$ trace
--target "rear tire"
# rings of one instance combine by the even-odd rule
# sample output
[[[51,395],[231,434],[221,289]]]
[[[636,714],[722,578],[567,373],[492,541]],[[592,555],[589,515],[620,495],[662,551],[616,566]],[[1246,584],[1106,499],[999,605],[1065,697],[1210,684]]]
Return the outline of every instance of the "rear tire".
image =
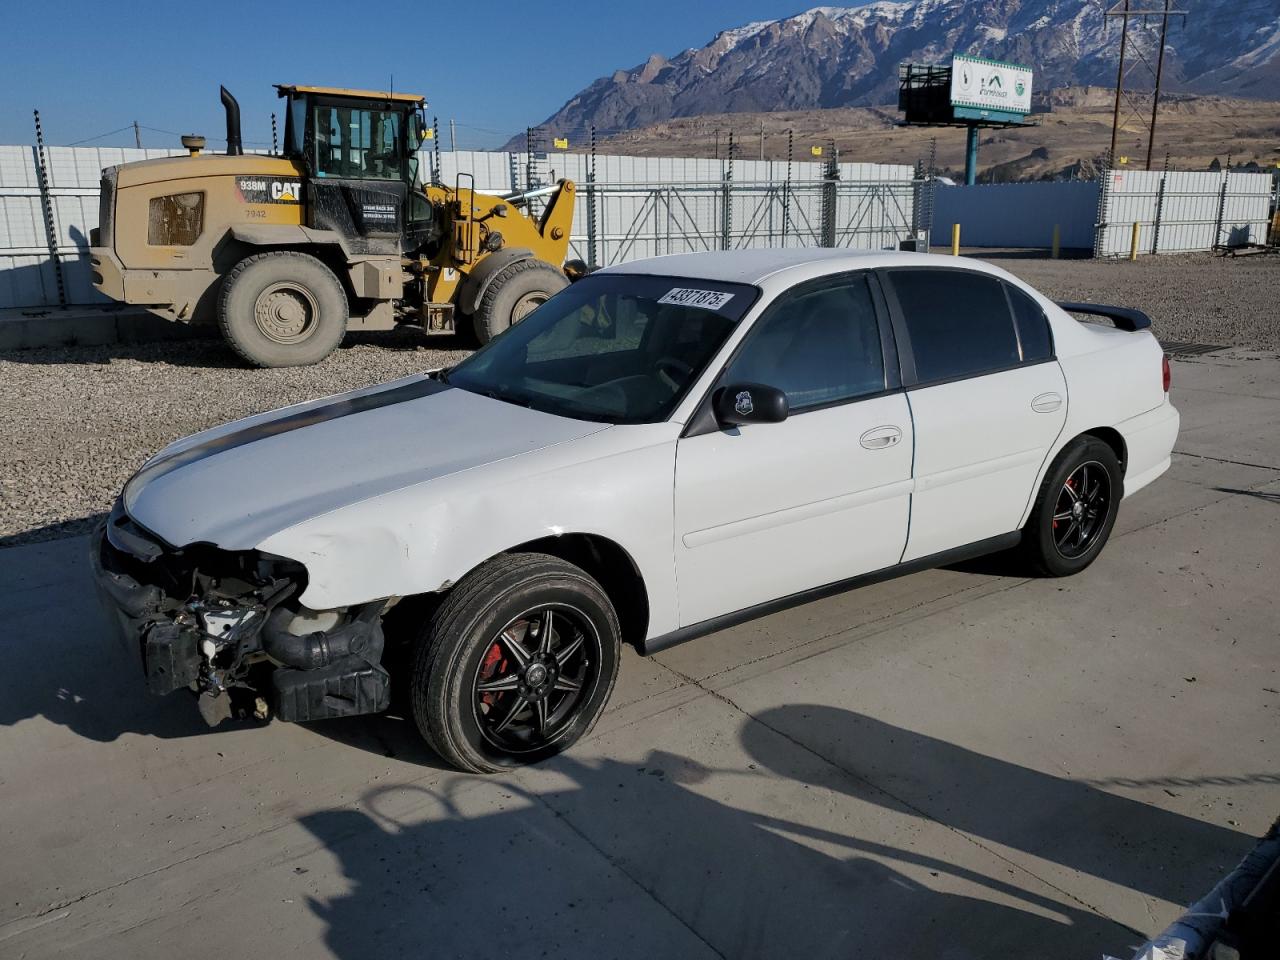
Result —
[[[1024,557],[1034,570],[1044,576],[1059,577],[1072,575],[1083,570],[1097,558],[1109,538],[1123,493],[1123,470],[1115,453],[1109,445],[1095,437],[1087,435],[1075,438],[1062,450],[1045,475],[1024,532],[1022,547]]]
[[[482,345],[522,320],[539,305],[570,284],[562,272],[546,262],[535,259],[524,259],[511,264],[504,268],[490,281],[473,315],[476,337]]]
[[[582,569],[545,554],[502,554],[465,576],[444,599],[416,639],[410,680],[413,716],[421,734],[441,758],[464,772],[490,773],[541,760],[561,752],[589,733],[602,712],[615,685],[619,663],[620,631],[616,614],[601,586]]]
[[[334,273],[316,257],[297,251],[273,251],[252,255],[240,261],[224,279],[218,302],[218,321],[223,337],[240,356],[257,367],[282,367],[314,364],[325,358],[340,344],[346,332],[348,305],[345,292]]]

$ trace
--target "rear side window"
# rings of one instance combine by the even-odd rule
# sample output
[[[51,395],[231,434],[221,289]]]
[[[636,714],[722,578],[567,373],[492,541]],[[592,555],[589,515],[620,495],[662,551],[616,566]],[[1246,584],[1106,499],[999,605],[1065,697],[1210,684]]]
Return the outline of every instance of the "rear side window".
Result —
[[[992,277],[960,270],[907,269],[887,272],[903,314],[919,382],[931,382],[979,375],[1015,366],[1020,362],[1019,343],[1001,281]]]
[[[1052,340],[1048,320],[1044,312],[1034,300],[1021,290],[1011,285],[1005,284],[1010,299],[1020,343],[1023,362],[1035,362],[1050,359],[1053,354]]]
[[[886,380],[876,312],[865,275],[809,291],[785,295],[752,329],[741,350],[722,377],[721,382],[756,382],[784,390],[792,411],[844,401],[885,390]]]

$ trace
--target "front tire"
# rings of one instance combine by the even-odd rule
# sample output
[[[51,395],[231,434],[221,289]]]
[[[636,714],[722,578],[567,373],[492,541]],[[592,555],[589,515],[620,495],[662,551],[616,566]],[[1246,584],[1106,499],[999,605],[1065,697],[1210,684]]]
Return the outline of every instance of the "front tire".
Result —
[[[334,273],[316,257],[297,251],[271,251],[244,258],[225,277],[218,303],[218,319],[221,332],[230,346],[249,363],[259,367],[281,367],[317,364],[339,346],[346,332],[348,305],[345,292]]]
[[[495,558],[463,578],[441,604],[416,641],[410,680],[414,719],[422,735],[441,758],[462,771],[490,773],[538,761],[562,752],[591,731],[613,691],[619,665],[620,631],[616,614],[600,585],[580,568],[544,554],[508,554]]]
[[[515,262],[504,268],[490,281],[474,313],[475,334],[481,345],[513,326],[548,299],[568,286],[569,282],[564,273],[545,262],[533,258]]]
[[[1095,437],[1086,435],[1077,438],[1067,445],[1054,461],[1042,482],[1032,513],[1024,530],[1023,551],[1033,570],[1045,576],[1060,577],[1078,573],[1091,564],[1103,549],[1114,525],[1123,491],[1123,470],[1115,453],[1109,445]]]

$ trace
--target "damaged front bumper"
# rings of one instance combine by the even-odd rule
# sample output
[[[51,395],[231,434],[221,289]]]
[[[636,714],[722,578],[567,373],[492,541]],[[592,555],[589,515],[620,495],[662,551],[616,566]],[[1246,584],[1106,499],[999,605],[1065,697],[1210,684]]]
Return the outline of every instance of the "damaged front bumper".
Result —
[[[141,668],[149,691],[160,696],[186,687],[199,697],[200,712],[211,725],[233,715],[301,721],[378,712],[387,709],[390,692],[389,676],[381,664],[384,641],[381,624],[385,600],[336,611],[309,611],[295,600],[305,585],[305,568],[292,561],[254,551],[229,552],[204,543],[174,548],[131,521],[119,502],[91,539],[91,563],[100,598],[113,621],[118,638]]]

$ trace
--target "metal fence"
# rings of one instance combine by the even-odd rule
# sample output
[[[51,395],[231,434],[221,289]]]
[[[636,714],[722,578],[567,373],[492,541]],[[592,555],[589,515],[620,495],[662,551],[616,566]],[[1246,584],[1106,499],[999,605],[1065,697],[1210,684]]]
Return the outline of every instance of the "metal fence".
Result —
[[[822,246],[862,249],[895,248],[916,231],[913,181],[855,182],[831,180],[816,183],[725,181],[716,183],[622,184],[584,184],[579,203],[587,209],[577,220],[571,247],[574,255],[589,263],[607,265],[637,258],[677,253],[749,248]]]
[[[477,189],[504,192],[536,187],[565,176],[579,183],[570,256],[601,266],[649,256],[723,249],[818,246],[876,249],[892,248],[926,228],[918,198],[922,182],[911,165],[661,157],[599,156],[591,154],[510,154],[461,151],[428,158],[441,181],[451,184],[459,171],[475,175]]]
[[[1274,185],[1270,174],[1262,173],[1114,170],[1104,173],[1094,248],[1095,257],[1125,256],[1135,252],[1134,228],[1137,224],[1136,254],[1148,254],[1205,251],[1266,243]]]
[[[570,255],[600,266],[667,253],[774,246],[824,246],[872,249],[891,248],[929,226],[918,218],[920,181],[911,165],[777,161],[450,151],[420,154],[421,170],[451,185],[459,172],[473,173],[477,189],[505,194],[565,176],[579,183]],[[183,150],[65,147],[0,146],[0,308],[98,303],[104,300],[92,287],[87,258],[90,230],[97,226],[101,168],[135,160],[183,154]]]

